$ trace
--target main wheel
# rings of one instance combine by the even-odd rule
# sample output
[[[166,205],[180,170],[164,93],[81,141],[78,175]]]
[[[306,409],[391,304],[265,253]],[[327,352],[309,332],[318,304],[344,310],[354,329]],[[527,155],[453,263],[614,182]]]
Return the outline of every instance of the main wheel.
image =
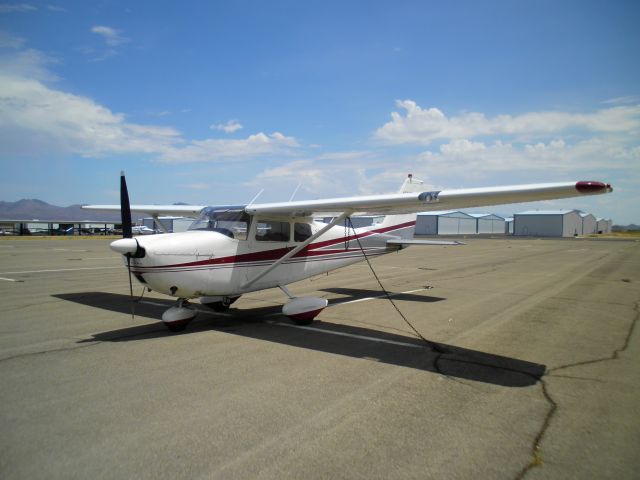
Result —
[[[295,324],[300,325],[298,326],[303,326],[312,324],[314,320],[314,318],[292,318]]]
[[[185,330],[189,322],[175,322],[171,323],[166,323],[167,328],[173,333],[177,333],[181,332]]]

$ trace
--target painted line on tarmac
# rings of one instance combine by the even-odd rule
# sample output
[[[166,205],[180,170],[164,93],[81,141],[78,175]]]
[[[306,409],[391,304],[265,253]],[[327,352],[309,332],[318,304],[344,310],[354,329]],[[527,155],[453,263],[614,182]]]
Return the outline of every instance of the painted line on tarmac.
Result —
[[[123,268],[123,266],[106,266],[104,267],[84,267],[78,268],[56,269],[49,269],[26,271],[18,271],[4,272],[0,272],[0,275],[9,275],[39,273],[47,273],[68,272],[90,270],[103,270],[110,269]]]
[[[0,280],[4,281],[8,281],[13,282],[23,283],[23,281],[21,280],[16,280],[16,279],[0,277]]]
[[[351,304],[367,301],[386,298],[388,296],[384,294],[380,294],[380,295],[353,300],[344,302],[340,302],[332,304],[329,304],[326,308],[341,306]],[[400,296],[398,295],[409,294],[424,291],[431,289],[433,287],[424,287],[422,288],[403,292],[393,293],[389,292],[389,297]]]
[[[317,332],[328,334],[353,338],[381,343],[384,343],[398,346],[402,346],[421,349],[425,348],[425,344],[419,344],[402,342],[367,336],[354,334],[319,328],[306,326],[302,326],[276,321],[268,321],[270,324],[292,328]]]

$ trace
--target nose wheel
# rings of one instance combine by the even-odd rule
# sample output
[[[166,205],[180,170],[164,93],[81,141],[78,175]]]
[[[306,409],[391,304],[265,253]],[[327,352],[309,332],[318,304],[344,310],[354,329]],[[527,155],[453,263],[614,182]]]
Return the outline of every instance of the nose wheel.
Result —
[[[162,320],[167,327],[172,332],[178,332],[183,331],[190,322],[192,320],[196,317],[197,312],[189,303],[186,299],[181,298],[177,300],[176,305],[165,311],[162,316]]]

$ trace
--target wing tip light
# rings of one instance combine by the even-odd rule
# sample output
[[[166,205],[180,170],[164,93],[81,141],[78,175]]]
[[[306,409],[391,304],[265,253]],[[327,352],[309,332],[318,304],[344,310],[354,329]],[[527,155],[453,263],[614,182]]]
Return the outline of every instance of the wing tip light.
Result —
[[[594,194],[609,193],[613,191],[612,184],[595,181],[578,181],[575,186],[577,191],[583,194]]]

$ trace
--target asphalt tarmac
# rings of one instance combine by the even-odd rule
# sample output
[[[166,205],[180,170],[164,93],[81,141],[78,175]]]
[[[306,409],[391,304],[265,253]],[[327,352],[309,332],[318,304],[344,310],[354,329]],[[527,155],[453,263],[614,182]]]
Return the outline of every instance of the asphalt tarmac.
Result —
[[[107,239],[2,239],[0,243],[0,471],[1,479],[43,478],[392,479],[637,478],[640,467],[640,334],[637,324],[640,313],[640,243],[634,241],[511,239],[466,239],[467,245],[416,247],[375,259],[372,264],[400,312],[427,341],[418,338],[379,287],[366,262],[289,286],[295,294],[325,296],[331,302],[310,328],[299,328],[280,315],[283,293],[273,289],[244,296],[223,316],[205,309],[183,334],[170,334],[158,319],[173,300],[154,293],[145,293],[131,318],[127,274],[120,257],[109,250]],[[143,289],[134,284],[136,297]]]

